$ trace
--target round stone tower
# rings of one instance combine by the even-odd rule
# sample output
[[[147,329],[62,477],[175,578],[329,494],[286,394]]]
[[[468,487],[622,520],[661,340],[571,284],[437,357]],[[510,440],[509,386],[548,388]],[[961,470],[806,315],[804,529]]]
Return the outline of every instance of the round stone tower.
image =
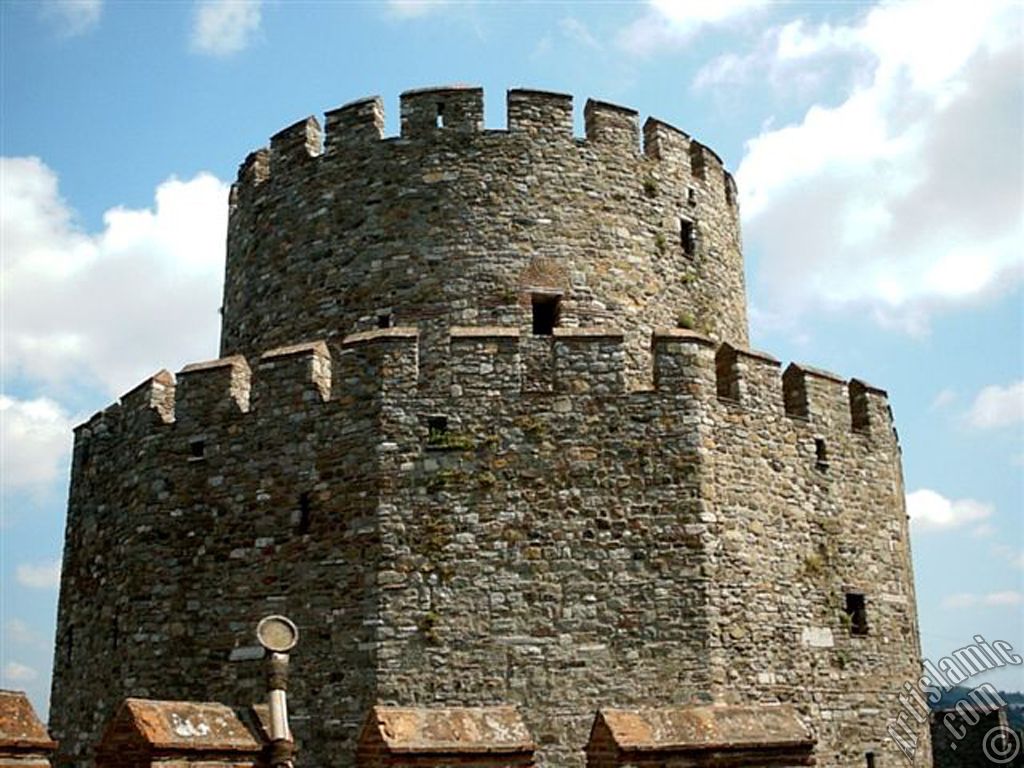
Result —
[[[355,102],[326,114],[326,142],[312,116],[281,131],[243,163],[232,197],[223,315],[222,356],[318,339],[337,340],[349,333],[393,325],[418,326],[425,346],[440,344],[450,325],[511,325],[543,335],[553,327],[608,326],[625,332],[630,382],[642,382],[653,328],[691,327],[713,338],[745,346],[747,329],[740,235],[734,182],[716,155],[678,129],[652,118],[643,125],[643,149],[637,112],[591,99],[585,106],[586,138],[574,138],[572,96],[527,90],[508,92],[508,130],[483,130],[483,91],[475,87],[408,91],[401,96],[401,136],[383,139],[383,108],[379,97]]]
[[[788,365],[748,347],[738,215],[734,182],[711,151],[657,119],[640,126],[633,110],[588,100],[583,138],[574,138],[571,97],[520,89],[508,93],[508,130],[483,130],[481,90],[451,87],[403,94],[400,137],[384,138],[381,100],[362,100],[326,114],[326,142],[312,117],[284,130],[244,162],[232,192],[220,358],[153,375],[76,429],[55,650],[50,726],[62,765],[91,768],[105,727],[126,698],[248,706],[266,695],[252,628],[267,614],[286,614],[302,630],[287,693],[300,768],[454,765],[453,745],[494,759],[457,764],[509,766],[512,745],[542,768],[600,768],[634,763],[629,745],[648,729],[667,738],[657,764],[681,764],[706,747],[691,732],[658,724],[697,722],[739,764],[848,766],[928,761],[928,736],[887,728],[905,683],[922,673],[899,451],[885,391],[808,366]],[[435,756],[415,761],[394,739],[399,722],[429,724],[434,741],[405,736]],[[765,726],[798,717],[809,729],[794,740]]]

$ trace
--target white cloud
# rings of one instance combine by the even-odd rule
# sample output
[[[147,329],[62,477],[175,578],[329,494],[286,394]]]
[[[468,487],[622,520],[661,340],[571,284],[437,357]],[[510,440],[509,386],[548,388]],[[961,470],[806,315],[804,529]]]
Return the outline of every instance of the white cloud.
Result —
[[[46,397],[23,401],[0,394],[0,490],[37,490],[48,485],[65,471],[72,441],[73,420],[59,405]]]
[[[955,593],[944,598],[941,605],[945,608],[955,609],[968,608],[976,605],[978,601],[977,596],[969,593]]]
[[[225,56],[236,53],[246,48],[251,42],[261,23],[261,0],[200,0],[197,4],[194,17],[191,38],[192,48],[199,52],[216,56]]]
[[[16,568],[15,573],[16,581],[22,586],[33,589],[56,589],[60,586],[61,563],[59,559],[32,564],[28,563],[19,564]]]
[[[999,608],[1016,606],[1024,603],[1024,594],[1014,590],[1007,590],[980,595],[969,593],[959,593],[951,595],[944,599],[942,603],[943,608],[960,609],[978,606]]]
[[[989,429],[1013,425],[1024,420],[1024,379],[1003,387],[996,385],[986,387],[979,392],[968,411],[967,417],[970,424],[978,429]]]
[[[16,618],[12,618],[6,622],[5,629],[7,640],[13,644],[28,646],[40,646],[44,641],[40,633],[31,628],[26,621]]]
[[[73,213],[59,196],[57,175],[37,158],[0,158],[0,246],[5,254],[0,271],[0,308],[4,333],[0,364],[7,377],[29,380],[57,394],[81,390],[83,385],[103,387],[113,397],[121,394],[157,370],[211,357],[216,352],[225,245],[228,186],[205,172],[185,182],[172,177],[157,187],[154,208],[138,209],[116,208],[106,211],[103,231],[91,235],[75,225]]]
[[[937,393],[930,406],[931,410],[939,410],[944,409],[950,405],[956,399],[956,395],[955,391],[949,388],[946,388]]]
[[[39,5],[40,13],[45,20],[52,25],[59,35],[66,37],[72,37],[87,33],[98,25],[103,9],[103,0],[46,0]]]
[[[3,667],[3,677],[6,682],[13,683],[23,683],[35,680],[38,676],[38,672],[33,668],[15,661],[10,661]]]
[[[586,47],[598,50],[603,47],[601,43],[590,31],[586,24],[578,19],[573,17],[567,17],[560,20],[559,24],[559,28],[561,32],[566,38]]]
[[[644,55],[664,49],[676,48],[686,43],[702,27],[729,23],[768,6],[766,0],[650,0],[647,12],[623,29],[618,38],[619,46],[630,53]]]
[[[995,526],[989,523],[984,523],[974,528],[971,532],[971,536],[974,538],[988,538],[994,535],[996,532]]]
[[[998,544],[992,547],[992,552],[998,557],[1006,560],[1012,567],[1024,570],[1024,550],[1004,544]]]
[[[451,0],[387,0],[387,8],[390,16],[401,19],[406,19],[422,17],[451,4]]]
[[[838,56],[850,75],[847,95],[841,103],[812,105],[799,122],[766,130],[749,141],[737,172],[749,252],[757,255],[757,278],[768,303],[794,315],[821,307],[862,312],[883,325],[924,333],[933,312],[972,302],[1014,286],[1024,274],[1024,223],[1019,214],[1024,201],[1022,192],[1024,85],[1018,54],[1022,36],[1020,7],[999,3],[910,2],[879,5],[851,26],[808,29],[797,23],[774,31],[770,60],[734,58],[720,61],[702,74],[704,82],[784,67],[790,83],[795,66],[821,75],[823,56]]]
[[[985,595],[982,600],[984,605],[993,606],[1011,606],[1020,605],[1024,600],[1024,594],[1017,591],[1009,590]]]
[[[930,489],[921,489],[908,494],[906,498],[907,511],[913,528],[918,531],[948,530],[984,520],[991,516],[993,510],[991,506],[971,499],[951,500]]]

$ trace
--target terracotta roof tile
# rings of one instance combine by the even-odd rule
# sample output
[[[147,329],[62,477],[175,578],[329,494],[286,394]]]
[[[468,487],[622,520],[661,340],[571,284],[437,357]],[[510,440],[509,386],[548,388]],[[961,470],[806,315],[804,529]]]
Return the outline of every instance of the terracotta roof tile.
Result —
[[[375,729],[390,752],[422,753],[507,753],[532,752],[535,747],[529,732],[517,710],[509,706],[480,707],[414,708],[377,706],[372,709],[364,728],[364,738],[368,729]]]
[[[225,752],[256,752],[263,746],[231,707],[217,703],[158,701],[130,698],[125,700],[107,730],[120,735],[131,732],[137,741],[155,750],[190,750],[201,749]]]
[[[55,748],[56,744],[49,736],[44,726],[36,714],[25,693],[20,691],[0,690],[0,747],[28,750],[48,751]]]
[[[790,706],[698,706],[651,709],[601,709],[597,718],[603,720],[619,749],[635,751],[656,750],[713,749],[717,748],[744,749],[755,747],[812,746],[816,742]]]

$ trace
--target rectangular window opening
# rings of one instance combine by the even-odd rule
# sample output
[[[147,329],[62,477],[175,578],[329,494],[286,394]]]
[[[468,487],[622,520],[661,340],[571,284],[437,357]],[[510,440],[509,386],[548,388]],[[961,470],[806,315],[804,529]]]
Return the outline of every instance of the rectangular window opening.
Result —
[[[868,629],[865,594],[861,593],[850,592],[845,593],[844,612],[849,619],[850,633],[853,636],[866,636],[868,633]]]
[[[377,324],[379,329],[385,329],[393,327],[393,315],[390,313],[379,314],[377,318]]]
[[[560,317],[560,297],[556,296],[535,294],[532,298],[532,334],[537,335],[553,335],[554,328],[558,326]]]
[[[853,431],[865,433],[869,431],[870,423],[869,405],[868,396],[862,387],[855,386],[856,382],[849,387],[851,411],[851,423]]]
[[[445,416],[432,416],[427,418],[428,434],[428,445],[444,445],[448,433],[448,418]]]
[[[705,168],[705,161],[703,147],[695,141],[690,143],[689,150],[691,172],[694,178],[701,179],[705,179],[706,175]]]
[[[697,201],[696,189],[693,187],[687,187],[687,201],[689,205],[696,205]]]
[[[876,768],[875,752],[870,751],[865,753],[866,761],[866,768]]]
[[[826,442],[823,438],[815,438],[816,467],[820,470],[826,470],[829,465]]]
[[[717,394],[719,398],[738,402],[740,398],[740,383],[737,357],[735,351],[728,345],[723,345],[716,355],[716,376]]]
[[[310,494],[307,492],[301,492],[299,499],[299,509],[298,520],[296,526],[296,533],[303,535],[307,534],[310,530],[311,518],[311,505]]]
[[[189,458],[193,460],[201,459],[205,458],[205,439],[194,439],[189,442]]]
[[[695,255],[696,248],[695,231],[695,227],[693,222],[686,219],[680,219],[680,244],[684,255],[691,257]]]
[[[437,106],[435,121],[435,127],[442,130],[445,126],[444,115],[444,103],[438,103]]]

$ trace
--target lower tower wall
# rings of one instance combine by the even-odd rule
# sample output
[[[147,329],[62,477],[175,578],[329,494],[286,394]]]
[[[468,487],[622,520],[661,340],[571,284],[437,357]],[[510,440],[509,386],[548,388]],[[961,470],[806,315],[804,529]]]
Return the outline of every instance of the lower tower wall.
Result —
[[[445,359],[427,367],[437,376],[424,387],[417,331],[406,327],[350,335],[333,350],[319,343],[274,350],[257,358],[231,357],[155,377],[77,430],[50,723],[66,759],[86,765],[103,723],[124,696],[251,703],[263,696],[262,672],[253,652],[252,627],[267,613],[285,613],[301,627],[289,696],[302,765],[352,766],[357,730],[372,704],[435,706],[517,704],[536,740],[542,765],[579,767],[596,708],[742,700],[793,702],[818,734],[821,765],[862,765],[866,743],[882,737],[891,699],[918,668],[916,631],[898,454],[883,394],[856,382],[848,386],[797,367],[780,377],[776,363],[686,331],[656,333],[652,346],[654,390],[627,391],[624,339],[609,329],[558,329],[550,339],[524,338],[509,328],[453,328]],[[867,596],[869,635],[850,639],[839,599],[854,588]],[[895,764],[882,744],[878,765]]]

